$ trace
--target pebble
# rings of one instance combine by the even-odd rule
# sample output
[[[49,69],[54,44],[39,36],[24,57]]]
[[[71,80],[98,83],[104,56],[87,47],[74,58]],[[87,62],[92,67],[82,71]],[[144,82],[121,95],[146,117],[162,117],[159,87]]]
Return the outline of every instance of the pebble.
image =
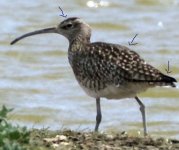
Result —
[[[56,135],[56,138],[61,141],[67,141],[67,137],[63,135]]]

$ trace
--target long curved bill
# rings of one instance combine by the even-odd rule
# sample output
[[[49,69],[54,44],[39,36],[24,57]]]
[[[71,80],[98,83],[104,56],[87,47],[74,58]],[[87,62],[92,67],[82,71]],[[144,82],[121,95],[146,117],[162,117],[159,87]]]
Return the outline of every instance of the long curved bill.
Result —
[[[30,36],[39,34],[50,33],[56,33],[56,28],[52,27],[54,28],[48,28],[39,30],[25,34],[13,40],[10,44],[12,45],[21,40],[22,39],[23,39]]]

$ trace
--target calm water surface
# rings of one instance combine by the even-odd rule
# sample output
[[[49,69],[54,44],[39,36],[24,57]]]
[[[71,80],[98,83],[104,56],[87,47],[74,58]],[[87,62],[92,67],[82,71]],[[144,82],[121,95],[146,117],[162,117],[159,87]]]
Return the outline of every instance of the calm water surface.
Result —
[[[87,96],[78,85],[75,79],[67,59],[68,42],[64,37],[53,34],[48,34],[33,36],[22,41],[13,46],[8,45],[14,38],[28,32],[47,27],[56,25],[65,18],[59,16],[61,13],[57,6],[60,6],[68,17],[77,16],[82,18],[92,26],[93,30],[92,37],[92,41],[100,41],[116,43],[128,46],[128,42],[137,34],[135,41],[139,44],[129,47],[139,53],[145,59],[164,73],[166,73],[167,62],[170,61],[170,68],[173,73],[169,74],[179,80],[179,33],[178,29],[179,23],[179,0],[130,0],[93,1],[81,0],[53,1],[53,3],[49,1],[35,0],[28,1],[20,0],[13,1],[9,0],[1,0],[0,21],[1,19],[0,28],[1,32],[0,41],[0,105],[6,105],[15,109],[10,116],[11,119],[15,124],[26,125],[31,128],[33,127],[37,128],[48,127],[52,129],[58,129],[63,127],[78,130],[88,129],[93,130],[95,122],[95,103],[94,99]],[[148,129],[150,134],[154,136],[162,136],[179,138],[179,94],[178,89],[166,88],[155,88],[141,94],[140,96],[146,106]],[[102,103],[103,120],[99,130],[104,131],[112,131],[117,132],[125,130],[132,134],[137,134],[138,131],[143,131],[142,127],[141,116],[138,106],[134,99],[128,99],[117,101],[107,101],[105,98]]]

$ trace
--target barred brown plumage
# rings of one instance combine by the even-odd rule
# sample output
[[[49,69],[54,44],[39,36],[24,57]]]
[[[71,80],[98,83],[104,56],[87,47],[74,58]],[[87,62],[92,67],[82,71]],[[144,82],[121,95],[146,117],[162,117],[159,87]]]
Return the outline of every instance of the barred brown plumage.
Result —
[[[81,87],[84,89],[87,94],[95,98],[96,98],[97,113],[95,131],[97,131],[102,117],[100,103],[100,98],[104,97],[110,99],[119,99],[131,97],[134,97],[140,106],[140,110],[142,114],[143,125],[144,129],[144,135],[147,135],[147,131],[145,113],[145,105],[141,102],[137,96],[137,94],[148,89],[148,88],[158,86],[170,86],[175,87],[174,81],[175,82],[177,81],[173,78],[163,74],[158,70],[149,64],[135,52],[126,47],[121,45],[101,42],[90,43],[91,29],[89,25],[79,18],[73,17],[74,18],[69,18],[60,23],[57,27],[44,29],[36,31],[23,35],[11,42],[13,44],[22,39],[29,36],[38,34],[47,33],[57,33],[62,35],[66,37],[69,41],[68,58],[76,78]]]

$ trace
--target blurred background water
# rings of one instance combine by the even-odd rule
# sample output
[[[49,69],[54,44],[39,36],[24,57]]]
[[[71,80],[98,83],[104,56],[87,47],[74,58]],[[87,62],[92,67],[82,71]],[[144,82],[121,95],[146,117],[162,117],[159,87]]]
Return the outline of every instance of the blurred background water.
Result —
[[[179,22],[179,0],[123,0],[97,1],[79,0],[53,1],[33,0],[29,1],[25,0],[18,0],[14,1],[8,0],[1,0],[0,5],[1,6],[0,13],[0,32],[1,30],[0,42],[0,106],[4,105],[14,109],[9,118],[16,124],[25,125],[31,128],[37,128],[50,127],[50,129],[59,129],[63,127],[78,130],[88,129],[93,130],[95,123],[96,108],[94,99],[87,96],[78,85],[75,79],[67,59],[68,42],[64,37],[54,34],[47,34],[34,36],[23,40],[13,46],[8,45],[13,39],[25,33],[39,29],[55,26],[65,18],[60,16],[61,12],[58,8],[60,6],[68,17],[76,16],[81,18],[91,25],[93,30],[91,40],[108,42],[121,44],[127,46],[134,36],[138,34],[135,40],[138,44],[129,47],[137,52],[151,64],[166,74],[165,68],[167,68],[167,62],[170,61],[171,76],[179,80],[179,34],[178,30]],[[139,95],[146,106],[148,128],[150,135],[179,138],[179,94],[178,89],[157,87]],[[109,101],[105,99],[101,102],[102,107],[103,119],[100,128],[101,131],[115,131],[113,132],[127,131],[132,134],[137,134],[138,131],[143,131],[141,116],[138,105],[134,99],[128,99],[117,101]]]

